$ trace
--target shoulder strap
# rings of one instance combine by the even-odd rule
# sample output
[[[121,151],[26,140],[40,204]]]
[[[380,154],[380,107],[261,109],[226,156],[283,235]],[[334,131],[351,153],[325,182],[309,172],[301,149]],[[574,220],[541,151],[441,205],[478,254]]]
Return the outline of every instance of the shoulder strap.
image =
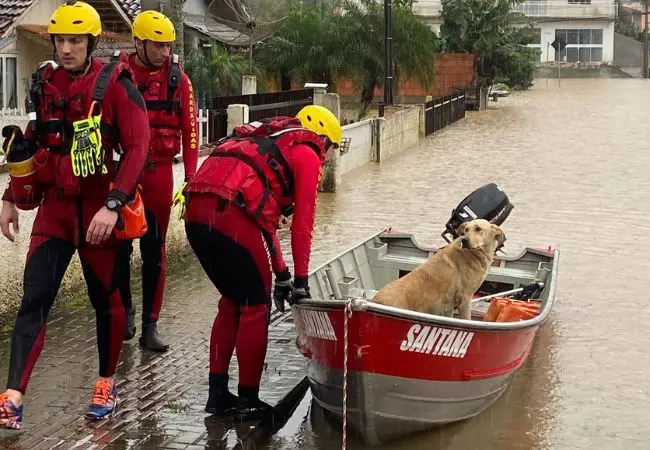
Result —
[[[95,85],[93,90],[92,99],[100,103],[102,102],[105,96],[107,87],[113,72],[120,62],[117,61],[111,61],[103,66],[95,82]]]
[[[173,54],[171,58],[171,64],[168,76],[167,92],[168,108],[171,112],[172,107],[171,107],[175,90],[180,86],[181,76],[182,78],[182,72],[179,65],[180,59],[179,54]]]
[[[252,136],[248,138],[258,146],[258,152],[262,155],[269,155],[268,165],[275,174],[281,186],[283,193],[283,195],[288,196],[292,194],[294,181],[290,166],[277,145],[275,137],[270,137]],[[282,166],[284,176],[284,180],[278,166]]]
[[[53,72],[59,67],[54,61],[49,60],[40,63],[36,71],[31,74],[32,81],[29,87],[28,96],[31,104],[28,109],[33,108],[36,115],[36,122],[39,122],[39,107],[44,94],[43,89],[44,83],[51,77]],[[36,124],[32,123],[33,130],[35,131]]]

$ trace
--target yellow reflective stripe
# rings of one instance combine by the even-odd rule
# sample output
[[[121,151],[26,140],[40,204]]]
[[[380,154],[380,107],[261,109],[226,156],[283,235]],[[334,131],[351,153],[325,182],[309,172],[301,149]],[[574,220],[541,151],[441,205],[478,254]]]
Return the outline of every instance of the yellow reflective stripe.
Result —
[[[7,169],[10,175],[14,177],[21,177],[29,175],[33,173],[35,169],[34,157],[32,157],[27,160],[19,162],[7,162]]]

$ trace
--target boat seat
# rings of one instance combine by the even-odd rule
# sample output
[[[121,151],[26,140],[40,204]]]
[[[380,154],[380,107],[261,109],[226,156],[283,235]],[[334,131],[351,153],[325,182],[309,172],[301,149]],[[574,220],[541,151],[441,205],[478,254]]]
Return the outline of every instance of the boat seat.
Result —
[[[514,285],[525,284],[530,284],[538,280],[538,276],[537,272],[533,271],[510,268],[505,267],[491,266],[486,277],[486,281],[505,283]]]
[[[528,284],[537,281],[538,273],[535,271],[504,267],[492,266],[489,269],[486,280],[491,281],[512,284],[517,284],[521,283]],[[425,262],[426,258],[408,257],[386,257],[377,262],[378,267],[407,271],[411,271]]]

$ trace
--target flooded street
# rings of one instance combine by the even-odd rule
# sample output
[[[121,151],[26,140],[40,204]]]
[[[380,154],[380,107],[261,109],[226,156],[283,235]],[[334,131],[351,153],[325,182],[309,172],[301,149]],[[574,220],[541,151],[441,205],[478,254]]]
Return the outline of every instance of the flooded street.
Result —
[[[508,239],[506,250],[511,256],[524,246],[557,246],[561,251],[557,297],[553,313],[539,333],[529,360],[519,371],[511,387],[500,400],[477,418],[389,445],[384,448],[515,449],[649,448],[650,434],[646,419],[650,411],[650,393],[647,325],[650,319],[647,293],[650,288],[650,262],[646,253],[650,243],[650,201],[650,130],[646,112],[650,99],[650,84],[642,80],[603,79],[563,80],[559,89],[556,80],[539,80],[531,91],[491,104],[492,111],[468,114],[467,118],[426,139],[420,147],[379,165],[366,166],[349,175],[337,194],[320,195],[313,264],[319,263],[384,227],[414,232],[422,243],[441,245],[440,234],[452,208],[473,189],[489,182],[498,182],[516,206],[504,226]],[[292,421],[273,441],[272,448],[340,448],[340,425],[323,420],[321,410],[305,401]],[[348,448],[364,448],[354,438]]]
[[[650,263],[647,255],[650,244],[650,129],[646,112],[650,101],[650,81],[631,79],[563,79],[560,89],[556,80],[541,80],[530,90],[490,104],[490,110],[475,113],[420,142],[420,146],[380,164],[370,164],[346,175],[336,194],[320,194],[311,269],[387,227],[413,233],[422,245],[442,245],[440,234],[453,209],[469,192],[492,181],[503,187],[515,207],[503,227],[508,237],[504,251],[512,257],[526,247],[556,246],[561,250],[556,303],[549,319],[538,332],[533,350],[506,393],[477,418],[390,443],[382,449],[647,449],[650,445],[650,401],[650,360],[645,353],[648,346]],[[122,410],[109,426],[89,430],[81,416],[88,400],[96,366],[94,314],[84,298],[56,308],[51,317],[45,349],[35,371],[25,415],[26,425],[23,436],[0,433],[0,448],[68,448],[71,441],[83,448],[224,448],[218,427],[211,431],[203,409],[207,396],[208,346],[217,295],[194,258],[183,257],[170,275],[160,324],[171,344],[171,351],[163,356],[141,353],[135,340],[125,344],[118,373]],[[267,448],[275,449],[341,449],[341,425],[326,418],[307,396],[284,428],[274,436]],[[270,344],[268,362],[293,349],[293,329],[284,329]],[[262,387],[282,395],[291,380],[278,370],[265,372]],[[0,385],[6,381],[10,335],[0,333]],[[174,220],[170,240],[185,243],[181,223]],[[282,231],[284,251],[290,261],[289,231]],[[356,437],[349,436],[348,449],[366,448]],[[271,402],[279,400],[266,393],[262,397]]]

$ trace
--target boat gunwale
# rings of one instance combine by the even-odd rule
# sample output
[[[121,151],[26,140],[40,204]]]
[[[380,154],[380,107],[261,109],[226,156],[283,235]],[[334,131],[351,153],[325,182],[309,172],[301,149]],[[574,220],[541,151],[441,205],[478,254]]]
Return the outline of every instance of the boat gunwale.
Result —
[[[549,316],[555,300],[559,257],[559,249],[555,248],[553,252],[549,291],[542,310],[538,315],[533,318],[514,322],[487,322],[461,319],[411,311],[390,306],[377,304],[362,298],[357,297],[347,300],[303,299],[296,302],[293,306],[297,308],[306,307],[313,307],[330,310],[344,310],[348,301],[352,300],[352,309],[356,312],[369,312],[377,315],[432,325],[440,325],[467,330],[486,331],[514,331],[538,326],[545,322]],[[309,273],[312,275],[324,268],[345,254],[350,252],[372,240],[390,232],[390,229],[375,234],[342,252],[321,265]],[[498,258],[504,261],[515,261],[521,259],[528,253],[550,253],[526,246],[517,256]],[[440,249],[428,249],[417,243],[413,234],[400,232],[391,235],[410,239],[417,248],[424,251],[436,251]]]

